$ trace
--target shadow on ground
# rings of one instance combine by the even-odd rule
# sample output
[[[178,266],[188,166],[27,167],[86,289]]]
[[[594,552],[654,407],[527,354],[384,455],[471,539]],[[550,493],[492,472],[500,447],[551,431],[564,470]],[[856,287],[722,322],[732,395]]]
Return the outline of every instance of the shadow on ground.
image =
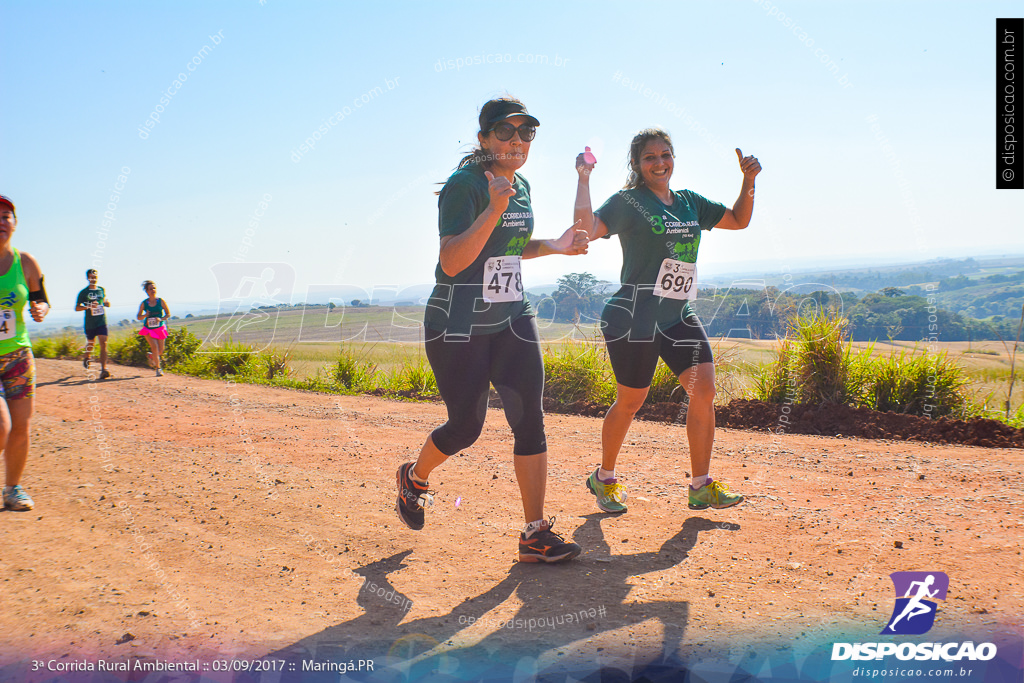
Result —
[[[116,382],[137,380],[142,377],[136,376],[119,377],[113,376],[102,380],[85,378],[78,376],[67,376],[48,382],[37,382],[36,387],[41,387],[55,385],[67,387],[79,386],[91,384],[104,384]]]
[[[467,599],[446,614],[403,622],[409,603],[390,583],[387,575],[406,569],[404,561],[413,551],[401,552],[356,569],[366,580],[356,599],[364,613],[267,655],[268,659],[284,659],[295,665],[295,671],[285,671],[280,683],[319,681],[314,663],[374,661],[375,679],[413,681],[434,678],[452,681],[507,678],[539,674],[536,659],[548,651],[568,646],[585,653],[585,659],[559,662],[558,670],[574,671],[574,678],[609,681],[609,671],[620,670],[624,680],[631,680],[637,666],[670,664],[682,641],[689,615],[689,601],[627,602],[630,578],[667,569],[685,560],[703,531],[740,529],[739,525],[692,517],[655,552],[612,556],[600,523],[610,517],[592,513],[572,536],[585,550],[577,560],[561,565],[514,564],[504,579],[479,595]],[[652,619],[659,621],[663,635],[661,646],[644,655],[627,645],[597,649],[598,645],[587,645],[586,640]],[[515,594],[522,606],[513,616],[501,619],[485,616]],[[489,632],[473,644],[459,634],[481,619],[489,620]],[[338,681],[337,670],[323,670],[323,681]]]

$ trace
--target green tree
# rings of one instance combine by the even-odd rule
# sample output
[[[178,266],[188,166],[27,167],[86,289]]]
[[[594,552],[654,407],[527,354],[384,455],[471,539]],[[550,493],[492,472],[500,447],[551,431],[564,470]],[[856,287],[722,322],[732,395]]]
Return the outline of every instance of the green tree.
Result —
[[[552,294],[552,298],[555,304],[555,313],[554,320],[562,322],[577,322],[582,317],[598,318],[603,305],[605,293],[610,283],[605,282],[600,280],[590,273],[570,273],[557,280],[558,287]]]

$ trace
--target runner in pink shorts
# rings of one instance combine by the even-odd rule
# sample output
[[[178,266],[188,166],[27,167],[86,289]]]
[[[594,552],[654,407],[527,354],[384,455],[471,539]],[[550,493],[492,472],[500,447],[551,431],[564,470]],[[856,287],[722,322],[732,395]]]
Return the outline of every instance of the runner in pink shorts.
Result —
[[[165,301],[156,296],[157,289],[155,283],[148,279],[141,284],[143,288],[149,297],[141,302],[137,316],[138,320],[143,321],[139,334],[147,338],[151,349],[147,355],[150,365],[156,370],[156,376],[162,376],[161,359],[164,349],[165,340],[168,336],[166,322],[170,317],[170,311]]]

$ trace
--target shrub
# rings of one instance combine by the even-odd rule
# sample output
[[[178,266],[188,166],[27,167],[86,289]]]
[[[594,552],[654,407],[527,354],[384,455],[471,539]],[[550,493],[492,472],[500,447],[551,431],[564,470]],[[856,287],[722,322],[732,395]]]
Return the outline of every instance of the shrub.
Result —
[[[197,354],[180,361],[174,365],[173,370],[175,373],[188,375],[203,378],[213,379],[217,377],[209,356],[205,354]]]
[[[37,358],[56,358],[55,347],[55,343],[54,339],[50,337],[47,337],[36,340],[32,344],[33,355]]]
[[[218,352],[205,354],[208,358],[208,365],[215,376],[222,377],[240,375],[245,376],[252,375],[254,369],[249,366],[256,355],[250,346],[228,340]]]
[[[54,345],[54,357],[63,358],[77,358],[84,355],[84,348],[80,339],[77,335],[69,334],[63,334],[53,339]]]
[[[376,365],[356,357],[352,351],[343,348],[332,370],[332,377],[336,383],[345,389],[354,392],[368,392],[375,388]]]
[[[259,352],[252,352],[244,364],[239,366],[237,376],[256,383],[274,383],[286,379],[290,371],[289,362],[291,354],[290,350],[282,351],[270,350]]]
[[[183,363],[194,355],[203,341],[185,327],[180,327],[171,331],[165,342],[163,358],[164,364],[168,366],[175,366]]]
[[[869,375],[870,352],[854,355],[848,339],[849,321],[833,312],[817,313],[795,317],[790,321],[787,336],[792,338],[792,371],[795,376],[800,403],[827,403],[849,405],[860,405],[865,397]],[[794,377],[788,376],[788,381],[792,382]]]
[[[387,378],[386,388],[389,392],[399,394],[424,398],[432,398],[439,397],[436,380],[433,372],[429,365],[421,359],[416,364],[406,363],[395,370],[391,376]]]
[[[563,404],[570,404],[579,401],[585,401],[599,405],[609,405],[615,400],[616,386],[604,344],[578,340],[570,340],[555,347],[548,347],[543,356],[545,375],[545,396]]]
[[[759,400],[772,403],[795,403],[798,397],[797,380],[794,365],[795,359],[793,345],[788,336],[782,338],[774,352],[774,359],[767,363],[760,364],[754,371],[752,392],[754,397]]]
[[[846,339],[847,320],[833,315],[815,315],[795,319],[790,323],[788,336],[781,340],[773,361],[759,367],[755,373],[752,393],[755,398],[772,403],[798,403],[810,404],[827,402],[930,417],[952,416],[967,417],[972,414],[971,400],[966,394],[967,378],[965,370],[943,353],[936,355],[901,352],[877,359],[871,358],[871,348],[856,355]]]
[[[871,373],[870,406],[876,410],[934,417],[951,416],[962,416],[967,412],[969,401],[964,391],[968,381],[964,369],[948,358],[947,353],[914,355],[902,351],[874,361]]]
[[[108,340],[108,355],[114,361],[125,365],[147,367],[148,363],[147,355],[150,351],[149,343],[146,338],[136,333],[130,333],[125,336]]]

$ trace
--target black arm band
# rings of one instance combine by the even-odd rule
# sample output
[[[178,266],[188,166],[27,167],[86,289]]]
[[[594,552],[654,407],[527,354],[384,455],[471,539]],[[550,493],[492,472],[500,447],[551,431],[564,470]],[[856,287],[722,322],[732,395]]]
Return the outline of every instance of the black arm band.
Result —
[[[40,276],[40,289],[35,291],[30,291],[27,299],[31,302],[44,302],[49,304],[45,289],[43,276]]]

